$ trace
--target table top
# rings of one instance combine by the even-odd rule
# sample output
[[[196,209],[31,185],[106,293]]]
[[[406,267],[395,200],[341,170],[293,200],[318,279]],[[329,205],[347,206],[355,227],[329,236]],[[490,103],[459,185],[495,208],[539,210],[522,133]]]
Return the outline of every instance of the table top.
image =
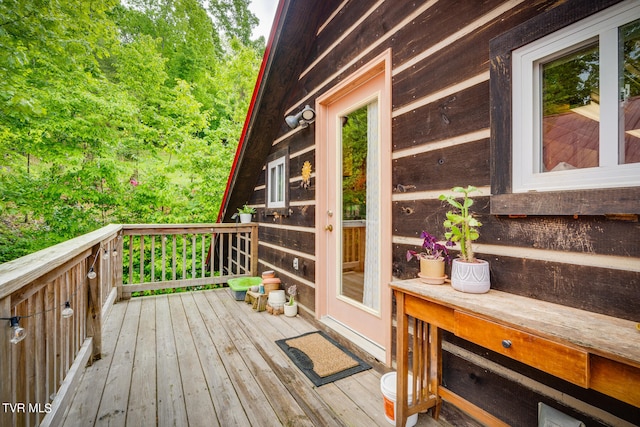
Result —
[[[473,294],[456,291],[449,285],[428,285],[416,279],[392,281],[391,288],[430,301],[457,309],[540,336],[581,347],[594,354],[635,366],[640,368],[640,331],[637,327],[637,322],[626,320],[495,290],[491,290],[484,294]]]

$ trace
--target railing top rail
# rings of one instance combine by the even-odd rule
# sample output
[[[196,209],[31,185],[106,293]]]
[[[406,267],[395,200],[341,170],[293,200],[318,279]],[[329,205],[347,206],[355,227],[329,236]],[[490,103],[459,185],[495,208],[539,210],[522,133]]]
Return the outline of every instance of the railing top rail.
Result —
[[[100,242],[112,238],[124,227],[120,224],[111,224],[97,230],[14,260],[0,264],[0,299],[10,295],[42,276],[51,271]]]
[[[123,224],[123,232],[125,235],[136,234],[186,234],[208,232],[214,233],[230,231],[240,229],[250,229],[258,224],[256,223],[204,223],[200,224]]]
[[[199,223],[177,224],[167,224],[157,223],[155,224],[146,223],[142,224],[122,224],[123,230],[134,229],[163,228],[175,228],[179,229],[186,228],[210,228],[214,227],[219,228],[226,228],[249,227],[257,224],[255,223]]]

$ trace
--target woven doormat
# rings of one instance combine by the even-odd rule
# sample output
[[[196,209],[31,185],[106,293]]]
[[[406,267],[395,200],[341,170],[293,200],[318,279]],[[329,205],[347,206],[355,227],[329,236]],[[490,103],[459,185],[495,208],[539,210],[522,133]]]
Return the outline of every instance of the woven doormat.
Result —
[[[275,342],[304,374],[317,386],[323,385],[371,368],[370,366],[320,330],[301,335],[297,337],[279,340]]]

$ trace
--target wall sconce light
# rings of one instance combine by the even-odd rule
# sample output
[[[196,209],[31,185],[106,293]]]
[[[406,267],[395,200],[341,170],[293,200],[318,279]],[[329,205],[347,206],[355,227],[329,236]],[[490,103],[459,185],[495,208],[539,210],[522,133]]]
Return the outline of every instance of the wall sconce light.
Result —
[[[295,115],[286,116],[285,121],[289,126],[290,128],[294,129],[299,126],[305,129],[311,123],[315,122],[316,115],[315,111],[307,104],[300,112]]]

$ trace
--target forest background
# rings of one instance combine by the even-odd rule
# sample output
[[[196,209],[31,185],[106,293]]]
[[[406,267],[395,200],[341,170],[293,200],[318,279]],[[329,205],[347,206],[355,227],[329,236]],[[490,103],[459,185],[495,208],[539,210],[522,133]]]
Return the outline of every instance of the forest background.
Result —
[[[247,8],[250,0],[2,0],[0,10],[0,264],[104,226],[109,223],[190,223],[215,222],[265,46],[265,38],[251,39],[252,29],[259,21]]]

